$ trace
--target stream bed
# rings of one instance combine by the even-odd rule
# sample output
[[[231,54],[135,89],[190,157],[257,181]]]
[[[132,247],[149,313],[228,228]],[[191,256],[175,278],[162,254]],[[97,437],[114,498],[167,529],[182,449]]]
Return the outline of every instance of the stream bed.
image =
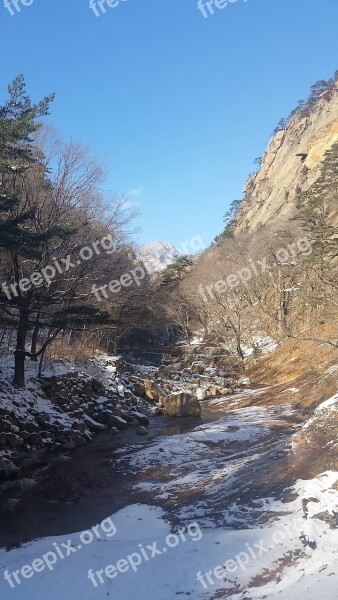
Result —
[[[108,433],[98,434],[90,444],[65,455],[52,457],[48,466],[34,472],[24,479],[4,484],[1,493],[1,514],[0,547],[15,547],[30,540],[84,530],[126,506],[140,502],[159,505],[165,510],[172,522],[183,516],[195,517],[204,508],[204,512],[216,515],[222,511],[231,494],[244,493],[247,483],[238,491],[238,485],[234,485],[234,490],[229,489],[230,478],[243,481],[248,477],[247,464],[252,468],[252,458],[258,458],[273,450],[286,435],[275,409],[250,410],[225,412],[216,408],[211,409],[205,402],[201,418],[181,418],[155,417],[151,419],[148,436],[140,437],[132,427],[116,436]],[[280,427],[278,439],[273,433]],[[220,507],[220,494],[225,495]],[[268,425],[269,418],[275,422]]]

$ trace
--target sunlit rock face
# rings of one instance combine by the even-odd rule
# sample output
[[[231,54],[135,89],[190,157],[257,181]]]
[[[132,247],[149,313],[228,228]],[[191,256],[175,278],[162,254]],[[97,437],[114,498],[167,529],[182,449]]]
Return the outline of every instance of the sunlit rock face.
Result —
[[[136,252],[138,259],[142,261],[146,268],[149,274],[163,271],[167,266],[175,262],[179,255],[178,251],[171,243],[158,241],[154,241],[152,242],[146,243],[139,247]]]

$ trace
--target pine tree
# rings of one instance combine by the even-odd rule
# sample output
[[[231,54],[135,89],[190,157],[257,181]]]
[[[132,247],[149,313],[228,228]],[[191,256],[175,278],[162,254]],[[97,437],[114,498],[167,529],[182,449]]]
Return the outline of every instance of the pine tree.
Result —
[[[14,281],[17,286],[18,294],[14,301],[2,292],[1,299],[4,306],[8,305],[8,313],[13,312],[13,306],[18,318],[15,360],[14,383],[20,387],[24,386],[24,369],[26,336],[29,326],[29,296],[25,296],[18,285],[22,276],[20,268],[21,261],[36,258],[41,254],[43,246],[55,235],[55,231],[36,232],[32,226],[35,215],[34,209],[26,207],[22,183],[24,175],[29,169],[36,168],[43,172],[42,157],[35,149],[33,141],[33,135],[41,124],[36,120],[48,114],[49,106],[53,99],[53,95],[46,97],[37,104],[33,104],[26,92],[25,79],[20,74],[8,88],[9,97],[6,103],[0,107],[0,247],[10,259]]]
[[[330,260],[338,255],[338,236],[337,227],[332,219],[332,215],[338,208],[338,141],[325,154],[320,176],[313,186],[306,192],[300,196],[297,203],[298,213],[295,218],[301,223],[302,227],[308,235],[313,247],[313,252],[312,259],[316,256],[321,256],[327,260]]]
[[[314,276],[309,277],[309,269],[306,278],[309,303],[317,306],[325,301],[327,291],[325,284],[337,288],[337,279],[336,275],[338,252],[338,231],[337,227],[338,207],[338,143],[335,143],[325,154],[320,176],[313,186],[306,192],[300,195],[297,204],[298,213],[293,219],[299,222],[306,233],[312,247],[312,253],[304,257],[305,266],[309,267]]]

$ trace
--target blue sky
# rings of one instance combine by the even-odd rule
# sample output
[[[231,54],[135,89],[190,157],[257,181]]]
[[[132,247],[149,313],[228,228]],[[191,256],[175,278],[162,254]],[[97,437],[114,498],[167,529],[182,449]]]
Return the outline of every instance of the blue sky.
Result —
[[[140,226],[139,241],[166,240],[179,245],[199,234],[207,244],[220,232],[224,213],[232,200],[240,198],[244,183],[256,157],[261,155],[278,120],[289,113],[300,98],[306,97],[310,86],[317,80],[329,78],[338,67],[337,53],[338,0],[237,0],[206,18],[197,9],[197,0],[124,0],[97,18],[89,6],[89,0],[33,0],[31,7],[21,5],[21,12],[12,16],[0,0],[1,95],[4,99],[7,83],[21,72],[25,75],[30,92],[35,100],[52,91],[57,94],[49,120],[66,137],[83,142],[108,161],[110,171],[106,187],[128,195],[141,211],[136,223]]]

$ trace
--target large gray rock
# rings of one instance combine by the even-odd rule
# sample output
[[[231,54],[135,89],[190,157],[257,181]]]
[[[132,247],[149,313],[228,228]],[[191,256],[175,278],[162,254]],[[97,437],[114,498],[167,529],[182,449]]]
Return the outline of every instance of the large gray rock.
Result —
[[[181,392],[162,397],[163,409],[163,413],[168,416],[186,417],[193,416],[201,416],[201,407],[199,402],[196,397],[186,393]]]
[[[94,432],[98,431],[102,431],[106,429],[107,427],[105,424],[97,422],[86,414],[85,413],[82,417],[83,422],[90,431],[94,431]]]
[[[120,430],[123,430],[127,428],[127,421],[122,417],[115,415],[110,411],[106,410],[94,414],[94,418],[100,423],[104,424],[110,428],[112,427],[116,427]]]

